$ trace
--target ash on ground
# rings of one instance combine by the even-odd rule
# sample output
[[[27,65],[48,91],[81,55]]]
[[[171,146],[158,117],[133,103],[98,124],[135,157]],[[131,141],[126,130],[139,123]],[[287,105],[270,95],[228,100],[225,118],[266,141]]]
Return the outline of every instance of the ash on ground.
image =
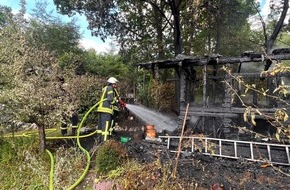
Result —
[[[258,163],[247,161],[243,159],[237,160],[222,158],[207,156],[195,151],[194,153],[182,154],[180,155],[178,165],[178,176],[181,181],[180,184],[188,184],[188,187],[198,189],[210,189],[214,190],[229,189],[244,189],[248,190],[257,189],[272,189],[290,189],[290,167],[284,166],[275,166],[263,163]],[[124,117],[119,119],[115,134],[111,137],[114,139],[120,141],[120,137],[130,137],[130,141],[123,144],[128,148],[128,153],[131,158],[136,159],[142,163],[152,162],[159,158],[162,164],[169,164],[174,167],[177,155],[169,152],[166,148],[166,142],[158,141],[158,135],[166,135],[166,130],[161,134],[157,134],[157,139],[151,139],[145,138],[144,128],[146,124],[141,122],[137,118],[127,115]]]

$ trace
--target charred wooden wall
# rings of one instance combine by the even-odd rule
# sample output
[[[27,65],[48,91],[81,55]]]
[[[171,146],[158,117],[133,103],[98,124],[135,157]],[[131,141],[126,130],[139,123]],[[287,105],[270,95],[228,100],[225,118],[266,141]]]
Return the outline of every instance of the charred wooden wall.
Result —
[[[240,57],[222,57],[218,55],[200,58],[200,57],[179,56],[170,60],[156,61],[148,63],[139,64],[142,68],[150,69],[158,67],[160,69],[175,68],[178,78],[176,85],[177,94],[176,103],[179,116],[179,126],[182,127],[182,122],[185,116],[185,108],[188,102],[190,105],[189,111],[187,117],[188,121],[188,127],[199,128],[200,131],[209,130],[214,137],[220,137],[224,134],[233,134],[230,127],[234,125],[239,125],[243,120],[242,116],[245,110],[238,102],[232,102],[232,95],[230,87],[227,85],[222,85],[222,91],[217,91],[217,84],[221,85],[221,81],[224,81],[237,88],[237,92],[241,93],[241,89],[239,89],[239,84],[234,84],[231,77],[224,73],[222,74],[218,73],[217,70],[224,65],[233,66],[234,64],[238,72],[239,72],[241,64],[261,63],[260,64],[264,65],[266,59],[270,59],[273,61],[290,60],[290,54],[274,55],[267,56],[267,58],[262,54],[255,54],[251,53]],[[272,77],[263,79],[267,81],[267,88],[273,91],[281,82],[280,78],[282,75],[275,77],[275,82]],[[265,113],[273,114],[275,110],[274,107],[280,106],[275,101],[267,100],[266,106],[262,108]],[[203,83],[202,100],[196,100],[195,98],[196,92],[192,88],[202,82]],[[236,73],[236,75],[240,75],[248,79],[257,79],[261,80],[260,72],[255,72],[257,73]],[[197,80],[195,72],[197,67],[202,67],[203,72],[201,80]],[[252,105],[258,105],[258,101],[257,94],[253,93]],[[217,97],[221,97],[219,101],[217,101]]]

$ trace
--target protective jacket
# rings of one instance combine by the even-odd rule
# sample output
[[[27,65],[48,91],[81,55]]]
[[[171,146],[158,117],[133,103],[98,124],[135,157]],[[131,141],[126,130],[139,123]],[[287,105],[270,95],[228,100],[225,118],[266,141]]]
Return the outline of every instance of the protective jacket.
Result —
[[[114,100],[113,111],[120,111],[120,105],[118,101],[119,101],[120,97],[120,96],[116,88],[112,89],[114,90]]]
[[[113,106],[115,103],[116,99],[114,97],[114,89],[111,85],[107,85],[109,86],[104,87],[102,91],[102,95],[100,100],[101,102],[98,107],[97,110],[99,112],[113,114]]]

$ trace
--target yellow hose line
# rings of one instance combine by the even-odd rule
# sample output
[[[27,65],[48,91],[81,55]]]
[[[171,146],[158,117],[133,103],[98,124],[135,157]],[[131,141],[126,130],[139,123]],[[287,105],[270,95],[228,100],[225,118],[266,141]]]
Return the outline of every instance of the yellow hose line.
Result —
[[[31,135],[28,135],[25,133],[21,134],[13,135],[3,135],[4,138],[8,138],[19,137],[31,137]]]
[[[25,131],[25,132],[21,134],[7,135],[3,135],[4,138],[8,138],[19,137],[31,137],[33,135],[38,134],[38,130],[34,131]],[[53,132],[58,130],[55,128],[51,128],[53,129],[45,129],[46,134],[48,132]]]
[[[95,130],[94,132],[84,135],[80,135],[79,137],[75,136],[46,136],[47,141],[48,140],[63,139],[70,139],[81,138],[85,138],[93,135],[97,133],[102,133],[102,130]],[[4,135],[2,136],[6,138],[19,137],[30,137],[39,132],[37,131],[32,131],[28,132],[25,132],[21,134],[13,135]],[[51,129],[47,129],[44,131],[49,131],[53,132],[58,130],[55,128]]]
[[[70,190],[71,190],[75,188],[83,179],[86,175],[88,171],[90,164],[91,158],[89,153],[85,148],[84,149],[80,143],[80,141],[78,137],[79,137],[80,131],[81,128],[84,122],[91,111],[102,102],[100,100],[99,102],[95,104],[95,105],[91,107],[89,111],[86,113],[81,121],[79,127],[78,125],[77,136],[77,143],[80,149],[86,154],[87,158],[87,165],[84,171],[80,177],[72,186],[67,189]]]
[[[54,171],[54,159],[52,153],[47,149],[46,148],[46,152],[49,154],[51,162],[50,173],[50,177],[49,190],[53,190],[53,185]]]
[[[47,137],[45,138],[49,140],[54,139],[60,139],[71,138],[75,138],[77,139],[77,143],[79,147],[86,155],[87,159],[87,163],[86,167],[83,172],[79,179],[70,187],[69,186],[68,190],[72,190],[73,189],[83,180],[87,173],[90,165],[91,158],[89,153],[85,148],[84,149],[80,143],[80,138],[88,137],[93,135],[97,133],[102,133],[102,130],[97,130],[89,134],[80,136],[80,130],[83,124],[91,111],[103,101],[100,101],[97,103],[89,109],[89,111],[85,114],[80,123],[78,127],[77,134],[77,136],[71,136],[51,137]],[[53,190],[54,169],[54,159],[52,154],[47,148],[46,151],[49,155],[51,160],[50,177],[50,181],[49,190]],[[39,131],[35,131],[31,132],[26,132],[22,134],[12,135],[5,135],[2,137],[30,137],[34,134],[38,132]],[[47,129],[44,131],[54,131],[58,129],[56,129]]]
[[[46,139],[48,140],[63,139],[68,139],[81,138],[85,138],[93,135],[97,133],[101,133],[103,131],[99,130],[95,130],[94,132],[84,135],[76,136],[57,136],[47,137],[46,135]]]

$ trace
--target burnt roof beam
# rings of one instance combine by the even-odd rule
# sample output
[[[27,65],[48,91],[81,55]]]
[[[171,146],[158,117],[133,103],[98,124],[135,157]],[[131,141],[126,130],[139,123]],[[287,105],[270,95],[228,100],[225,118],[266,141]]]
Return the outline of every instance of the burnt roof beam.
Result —
[[[233,64],[237,63],[258,62],[262,62],[266,60],[290,60],[290,53],[286,53],[288,54],[284,54],[274,55],[265,56],[262,54],[256,54],[255,56],[247,57],[213,57],[215,58],[210,57],[206,58],[192,57],[187,57],[175,59],[164,60],[138,64],[138,67],[148,69],[155,68],[153,67],[158,66],[159,69],[163,69],[180,67],[180,62],[182,63],[181,66],[182,67],[202,66],[205,65],[216,65]]]

